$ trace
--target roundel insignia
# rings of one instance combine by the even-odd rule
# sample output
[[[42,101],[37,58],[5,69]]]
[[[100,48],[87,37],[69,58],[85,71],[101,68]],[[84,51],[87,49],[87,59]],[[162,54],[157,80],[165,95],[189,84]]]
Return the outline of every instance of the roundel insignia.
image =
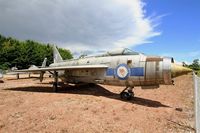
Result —
[[[119,79],[124,80],[128,78],[129,74],[129,70],[126,64],[122,64],[118,65],[118,67],[116,69],[116,74]]]

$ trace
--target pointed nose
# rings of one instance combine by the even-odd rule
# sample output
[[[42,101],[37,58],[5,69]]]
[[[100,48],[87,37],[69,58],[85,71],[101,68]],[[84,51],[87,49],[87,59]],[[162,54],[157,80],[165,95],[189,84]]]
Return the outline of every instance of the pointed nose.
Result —
[[[172,78],[174,78],[188,73],[192,72],[192,69],[185,67],[183,67],[183,66],[172,63],[171,66],[171,74]]]

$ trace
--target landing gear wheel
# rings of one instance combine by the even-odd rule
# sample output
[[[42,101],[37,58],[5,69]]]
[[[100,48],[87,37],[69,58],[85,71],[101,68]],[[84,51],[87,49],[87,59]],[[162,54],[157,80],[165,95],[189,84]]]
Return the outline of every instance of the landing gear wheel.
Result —
[[[125,100],[131,100],[132,97],[134,97],[133,87],[126,87],[120,94],[121,98]]]
[[[131,100],[132,96],[132,94],[128,92],[121,92],[120,94],[121,98],[127,100]]]
[[[54,77],[53,90],[56,92],[58,92],[58,72],[54,71]]]
[[[58,92],[58,90],[57,83],[55,81],[53,84],[53,90],[54,92]]]
[[[128,93],[133,97],[134,97],[134,92],[129,90],[128,89]]]

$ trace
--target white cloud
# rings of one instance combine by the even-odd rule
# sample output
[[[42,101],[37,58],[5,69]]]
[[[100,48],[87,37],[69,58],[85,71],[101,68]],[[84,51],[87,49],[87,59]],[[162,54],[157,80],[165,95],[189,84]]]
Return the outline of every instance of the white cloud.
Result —
[[[31,39],[44,42],[55,43],[60,46],[74,51],[89,50],[94,50],[94,51],[111,49],[117,47],[132,47],[139,44],[148,43],[150,38],[160,35],[161,33],[155,31],[155,26],[157,25],[152,18],[145,16],[144,3],[140,0],[102,0],[98,1],[92,0],[31,0],[13,0],[15,1],[0,0],[0,33],[7,36],[12,36],[22,40]]]

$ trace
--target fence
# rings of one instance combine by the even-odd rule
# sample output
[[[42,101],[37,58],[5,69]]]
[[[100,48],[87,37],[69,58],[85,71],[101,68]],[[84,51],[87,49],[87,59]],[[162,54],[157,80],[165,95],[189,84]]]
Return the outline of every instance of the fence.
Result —
[[[194,77],[193,75],[194,83],[194,88],[195,94],[194,92],[195,96],[195,123],[196,133],[200,133],[200,77],[199,77],[194,74],[193,73]]]

